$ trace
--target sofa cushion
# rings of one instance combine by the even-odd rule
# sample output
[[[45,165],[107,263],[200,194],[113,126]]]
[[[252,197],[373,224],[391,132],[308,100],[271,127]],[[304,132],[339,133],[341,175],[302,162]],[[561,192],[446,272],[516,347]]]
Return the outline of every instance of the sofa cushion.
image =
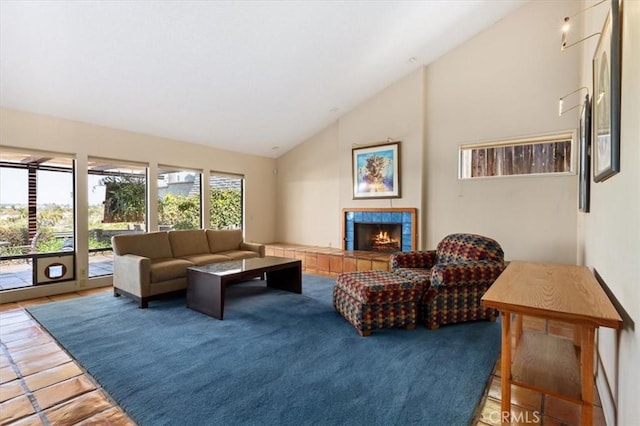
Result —
[[[216,253],[233,250],[238,250],[242,241],[243,241],[242,229],[228,230],[214,230],[208,229],[206,232],[210,253]]]
[[[148,233],[121,235],[112,236],[112,247],[116,255],[122,255],[131,254],[144,257],[151,259],[171,258],[173,255],[169,239],[167,232],[153,232]]]
[[[227,251],[219,252],[218,255],[223,255],[233,260],[246,259],[251,258],[255,258],[259,257],[259,253],[253,251],[241,250],[229,250]]]
[[[208,253],[198,254],[186,256],[182,257],[182,259],[192,262],[196,265],[200,266],[212,263],[223,262],[234,260],[230,257],[219,253],[214,254]]]
[[[209,247],[205,231],[201,229],[196,230],[177,230],[168,232],[173,254],[173,257],[183,257],[191,255],[202,254],[209,253]]]
[[[163,259],[152,259],[150,267],[151,277],[151,281],[152,283],[186,277],[186,271],[188,267],[195,266],[192,262],[182,259],[165,258]]]

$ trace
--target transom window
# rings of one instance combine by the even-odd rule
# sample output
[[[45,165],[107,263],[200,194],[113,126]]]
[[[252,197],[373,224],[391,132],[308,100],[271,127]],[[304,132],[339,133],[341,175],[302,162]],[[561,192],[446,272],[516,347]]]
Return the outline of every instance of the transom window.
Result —
[[[546,174],[564,174],[573,173],[572,148],[573,135],[568,133],[554,135],[477,144],[462,145],[459,149],[459,179],[465,179],[483,177],[525,175]]]

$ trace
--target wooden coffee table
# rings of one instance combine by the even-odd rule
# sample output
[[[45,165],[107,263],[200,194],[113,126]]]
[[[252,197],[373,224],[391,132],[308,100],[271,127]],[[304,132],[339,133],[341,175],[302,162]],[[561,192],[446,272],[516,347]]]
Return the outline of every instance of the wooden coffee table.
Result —
[[[302,290],[302,269],[300,260],[270,256],[265,257],[215,263],[202,266],[188,267],[187,272],[187,307],[218,319],[223,320],[225,294],[226,286],[230,284],[253,278],[266,276],[267,287],[278,289],[300,294]]]

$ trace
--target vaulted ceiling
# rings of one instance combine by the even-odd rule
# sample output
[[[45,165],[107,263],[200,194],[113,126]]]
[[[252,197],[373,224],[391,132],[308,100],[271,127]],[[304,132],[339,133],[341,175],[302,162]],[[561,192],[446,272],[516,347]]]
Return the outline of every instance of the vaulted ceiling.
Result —
[[[338,1],[0,1],[0,106],[22,110],[269,157],[277,157],[309,137],[385,87],[423,65],[428,64],[521,6],[524,0]]]

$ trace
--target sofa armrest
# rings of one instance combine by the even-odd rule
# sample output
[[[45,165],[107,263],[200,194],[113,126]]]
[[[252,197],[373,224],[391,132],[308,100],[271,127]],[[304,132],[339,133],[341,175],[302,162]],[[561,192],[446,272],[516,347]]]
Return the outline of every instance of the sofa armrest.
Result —
[[[428,269],[432,268],[435,263],[436,257],[436,253],[434,249],[429,251],[414,251],[393,253],[390,257],[390,269],[393,271],[402,268],[421,268]]]
[[[458,286],[489,286],[495,281],[505,268],[504,262],[488,261],[474,261],[472,262],[446,263],[435,264],[431,271],[431,283],[433,287],[437,288],[441,286],[453,287]]]
[[[145,297],[150,296],[150,258],[129,254],[125,255],[114,255],[114,263],[113,286],[139,297]]]
[[[259,254],[259,257],[265,257],[265,247],[263,244],[247,242],[241,242],[240,247],[241,250],[253,251]]]

